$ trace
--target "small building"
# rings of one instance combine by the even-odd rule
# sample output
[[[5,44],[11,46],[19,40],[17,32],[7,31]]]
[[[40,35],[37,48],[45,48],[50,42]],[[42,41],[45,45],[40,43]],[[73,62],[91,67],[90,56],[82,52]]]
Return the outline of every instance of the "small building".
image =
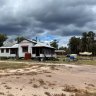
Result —
[[[65,55],[67,53],[63,50],[55,50],[56,55]]]
[[[11,43],[11,46],[4,46],[0,47],[0,57],[7,57],[8,58],[13,57],[24,58],[26,53],[31,54],[31,58],[35,58],[40,57],[40,58],[47,57],[45,58],[50,57],[54,57],[55,55],[54,56],[55,52],[54,54],[55,50],[54,52],[55,49],[52,47],[44,43],[38,42],[31,40],[33,41],[29,40],[26,39],[22,41],[18,44],[14,44],[12,45]]]

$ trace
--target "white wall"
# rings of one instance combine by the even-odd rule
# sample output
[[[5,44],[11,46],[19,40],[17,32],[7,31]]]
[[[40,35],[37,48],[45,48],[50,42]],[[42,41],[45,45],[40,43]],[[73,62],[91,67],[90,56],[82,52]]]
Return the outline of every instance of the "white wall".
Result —
[[[31,53],[31,57],[32,55],[32,46],[34,46],[34,43],[31,42],[26,40],[23,40],[19,45],[19,50],[18,48],[19,52],[19,54],[18,52],[19,57],[24,57],[25,56],[25,52],[22,51],[22,46],[28,46],[28,53]]]
[[[10,49],[9,50],[8,54],[7,52],[6,54],[6,49],[4,47],[4,53],[1,53],[1,48],[0,51],[0,57],[7,57],[7,58],[11,57],[15,57],[17,55],[13,54],[10,54]]]

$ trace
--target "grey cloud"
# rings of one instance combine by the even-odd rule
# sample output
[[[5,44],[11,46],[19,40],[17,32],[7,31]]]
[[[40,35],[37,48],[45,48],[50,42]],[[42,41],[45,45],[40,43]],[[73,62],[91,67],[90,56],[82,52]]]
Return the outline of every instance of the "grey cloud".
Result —
[[[45,32],[48,34],[51,34],[61,36],[68,36],[79,35],[84,31],[92,30],[92,31],[96,30],[94,25],[94,29],[92,26],[96,20],[95,18],[96,12],[94,11],[96,7],[96,0],[58,0],[1,0],[0,3],[0,32],[5,33],[9,35],[11,35],[15,34],[15,35],[19,34],[27,36],[27,37],[39,35]],[[71,25],[73,26],[70,26]]]

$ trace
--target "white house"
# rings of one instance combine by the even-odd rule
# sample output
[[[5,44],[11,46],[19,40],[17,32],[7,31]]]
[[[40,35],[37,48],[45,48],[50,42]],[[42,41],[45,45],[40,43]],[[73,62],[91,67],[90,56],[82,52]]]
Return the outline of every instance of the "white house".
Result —
[[[41,58],[46,57],[46,58],[50,57],[54,57],[55,55],[54,54],[54,50],[56,50],[52,47],[46,44],[38,42],[31,40],[33,41],[29,40],[26,39],[22,41],[18,44],[14,44],[12,45],[11,43],[11,46],[4,46],[0,47],[0,57],[8,57],[6,58],[15,57],[22,58],[23,57],[24,58],[26,53],[27,53],[31,54],[31,58],[37,58],[37,57]]]

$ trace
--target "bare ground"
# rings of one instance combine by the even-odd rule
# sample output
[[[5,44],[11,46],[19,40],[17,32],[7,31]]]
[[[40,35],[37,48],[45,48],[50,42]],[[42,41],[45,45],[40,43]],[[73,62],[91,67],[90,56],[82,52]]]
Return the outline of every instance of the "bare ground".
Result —
[[[27,68],[19,69],[10,69],[0,70],[0,96],[96,96],[96,94],[94,95],[76,95],[76,92],[79,92],[80,94],[83,92],[91,92],[96,93],[96,66],[86,65],[73,65],[61,64],[59,67],[59,64],[55,65],[49,64],[45,65],[40,63],[41,64],[33,64],[33,66]]]

